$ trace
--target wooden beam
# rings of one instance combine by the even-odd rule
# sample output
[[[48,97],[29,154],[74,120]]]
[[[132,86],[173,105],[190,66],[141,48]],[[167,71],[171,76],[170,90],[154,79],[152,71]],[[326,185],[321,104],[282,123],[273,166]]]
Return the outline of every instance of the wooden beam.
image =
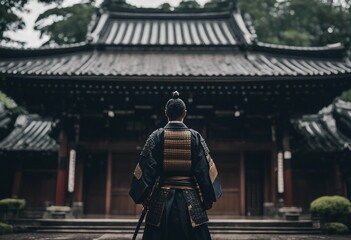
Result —
[[[226,142],[220,141],[208,140],[208,145],[212,152],[229,152],[227,153],[233,152],[233,149],[239,149],[243,151],[271,151],[274,146],[272,142],[264,142],[260,143],[248,142],[242,143],[244,142],[234,142],[236,141]]]
[[[108,142],[110,143],[102,142],[80,142],[76,144],[74,143],[70,143],[70,148],[78,148],[86,150],[99,152],[104,151],[108,151],[112,148],[115,153],[136,153],[138,155],[144,143],[142,142],[133,141],[129,142]],[[233,152],[233,149],[237,149],[253,151],[270,151],[275,145],[271,142],[264,142],[260,143],[248,142],[242,143],[244,142],[236,142],[234,141],[228,142],[209,140],[208,145],[212,152],[216,151],[221,152],[226,152],[230,153]]]
[[[70,148],[75,148],[83,150],[87,150],[87,152],[92,153],[96,152],[100,153],[103,151],[108,151],[112,149],[113,149],[113,152],[118,153],[135,153],[137,157],[139,153],[140,155],[140,148],[142,148],[144,144],[143,142],[132,141],[128,142],[125,141],[121,142],[107,142],[109,143],[98,141],[100,142],[88,142],[70,143]]]
[[[112,182],[112,153],[110,150],[108,153],[107,166],[106,183],[106,191],[105,208],[105,214],[110,214],[111,208],[111,200]]]

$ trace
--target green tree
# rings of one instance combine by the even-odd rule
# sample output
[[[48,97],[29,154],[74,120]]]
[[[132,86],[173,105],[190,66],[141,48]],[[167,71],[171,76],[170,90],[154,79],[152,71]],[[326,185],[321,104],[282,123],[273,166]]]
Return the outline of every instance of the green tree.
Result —
[[[195,0],[184,0],[179,3],[179,4],[175,9],[175,10],[180,11],[193,9],[197,9],[201,8],[200,4]]]
[[[110,10],[117,10],[121,8],[128,8],[132,9],[137,8],[137,7],[133,5],[126,2],[126,0],[104,0],[101,5],[101,9],[102,8]]]
[[[259,41],[278,44],[305,46],[319,46],[339,42],[343,42],[347,47],[350,46],[351,32],[351,15],[350,8],[351,0],[246,0],[209,0],[204,6],[204,8],[223,8],[227,7],[229,2],[237,2],[243,14],[249,14],[256,31]],[[89,4],[78,4],[68,8],[51,9],[40,15],[37,21],[36,29],[40,30],[42,35],[46,34],[50,36],[50,40],[46,44],[50,43],[63,44],[84,41],[86,34],[87,27],[95,6],[91,3]],[[105,0],[100,6],[111,11],[126,8],[133,9],[138,8],[122,0]],[[202,7],[194,0],[183,0],[178,6],[174,8],[174,11],[190,11]],[[169,4],[165,3],[157,8],[167,11],[173,10]],[[45,25],[45,19],[51,19],[54,17],[57,19],[51,24]]]
[[[94,7],[92,3],[82,3],[80,4],[76,4],[72,6],[64,8],[54,8],[50,9],[39,15],[36,21],[35,29],[40,31],[41,36],[46,35],[50,37],[48,41],[43,44],[45,45],[53,43],[60,45],[81,42],[86,40],[87,30],[88,25],[91,19],[91,17],[94,11]],[[50,24],[46,24],[46,22],[51,19],[56,19]]]
[[[9,97],[4,93],[0,90],[0,103],[2,103],[5,107],[7,109],[14,113],[19,114],[26,113],[26,110],[20,106],[18,106],[16,102],[11,98]]]
[[[170,4],[168,3],[165,3],[161,4],[159,7],[158,5],[158,9],[160,9],[164,11],[170,11],[172,8]]]
[[[1,0],[0,3],[0,40],[8,42],[13,41],[13,40],[3,35],[7,31],[14,31],[22,29],[25,27],[25,23],[24,23],[22,18],[19,13],[27,12],[29,11],[25,8],[28,2],[28,0]],[[56,3],[60,3],[63,1],[61,0],[38,0],[39,2],[46,3],[46,4],[55,2]]]
[[[204,8],[217,8],[219,4],[220,0],[211,0],[209,1],[204,4]]]
[[[266,42],[275,43],[279,43],[279,34],[278,23],[276,20],[278,13],[277,8],[276,10],[277,4],[277,0],[241,0],[238,4],[243,13],[249,14],[251,16],[252,22],[254,26],[259,39],[260,40]]]
[[[351,21],[350,5],[351,1],[335,0],[279,0],[239,0],[239,5],[244,13],[248,13],[251,17],[259,39],[259,41],[280,44],[307,46],[319,46],[339,42],[343,42],[346,46],[350,45],[351,28],[349,28]]]

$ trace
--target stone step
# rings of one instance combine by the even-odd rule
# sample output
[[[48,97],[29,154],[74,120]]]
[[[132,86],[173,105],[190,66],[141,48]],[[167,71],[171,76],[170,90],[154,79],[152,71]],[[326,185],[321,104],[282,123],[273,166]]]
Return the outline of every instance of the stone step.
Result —
[[[305,234],[311,235],[314,234],[318,234],[322,233],[318,230],[283,230],[262,229],[260,230],[249,230],[237,229],[239,230],[222,231],[218,231],[210,230],[211,234],[219,234],[223,235],[238,234],[292,234],[296,235]],[[84,229],[38,229],[34,231],[31,232],[46,233],[87,233],[104,234],[108,233],[121,235],[125,235],[129,234],[131,237],[134,232],[135,231],[125,231],[117,230],[105,229],[101,229],[97,230],[97,229],[92,230]],[[139,234],[142,235],[144,231],[140,231]]]
[[[27,219],[18,219],[11,222],[15,227],[15,231],[20,232],[51,232],[73,233],[77,232],[92,233],[105,233],[132,234],[137,223],[137,219],[35,219],[31,220]],[[210,231],[214,233],[225,234],[248,233],[275,233],[308,234],[320,233],[320,229],[313,227],[312,221],[306,220],[297,221],[275,220],[255,220],[225,219],[213,219],[208,224]],[[143,232],[144,225],[142,225],[140,231]]]
[[[47,226],[114,226],[124,226],[126,227],[131,226],[135,226],[137,223],[137,219],[18,219],[10,222],[15,225],[24,225]],[[208,222],[208,226],[218,226],[239,227],[243,226],[262,227],[270,227],[268,226],[277,227],[313,227],[313,222],[309,220],[292,221],[280,220],[240,220],[232,219],[234,220],[222,219],[215,219]]]
[[[135,227],[136,226],[127,227],[123,227],[115,226],[117,227],[105,226],[25,226],[29,229],[103,229],[119,230],[124,231],[134,231]],[[316,228],[304,227],[297,227],[299,228],[293,227],[243,227],[223,227],[217,226],[219,227],[208,226],[212,230],[222,231],[239,230],[270,230],[268,229],[277,230],[287,230],[285,231],[293,230],[291,231],[298,230],[313,230]],[[141,227],[140,230],[144,229],[145,228]]]

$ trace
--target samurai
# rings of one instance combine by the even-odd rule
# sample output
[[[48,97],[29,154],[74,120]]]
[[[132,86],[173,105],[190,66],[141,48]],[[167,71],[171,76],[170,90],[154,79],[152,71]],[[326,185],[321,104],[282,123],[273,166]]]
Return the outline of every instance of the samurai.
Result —
[[[165,126],[154,131],[147,140],[140,154],[132,179],[129,194],[136,204],[141,204],[148,209],[146,216],[144,233],[142,239],[147,240],[210,240],[211,236],[207,224],[209,219],[206,211],[212,208],[214,202],[218,200],[222,194],[222,190],[216,166],[210,155],[210,151],[200,133],[187,127],[183,121],[187,113],[186,106],[183,100],[179,98],[179,94],[176,90],[166,104],[164,112],[169,121]]]

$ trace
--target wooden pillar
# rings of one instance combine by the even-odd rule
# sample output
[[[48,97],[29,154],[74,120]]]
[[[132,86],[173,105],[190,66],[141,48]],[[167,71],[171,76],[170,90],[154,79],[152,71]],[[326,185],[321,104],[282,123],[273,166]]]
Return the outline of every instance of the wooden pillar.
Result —
[[[105,208],[105,214],[110,214],[111,208],[111,200],[112,182],[112,152],[110,151],[109,150],[108,155],[107,169],[106,180],[106,191]]]
[[[246,194],[245,187],[245,165],[244,152],[241,152],[240,155],[240,215],[244,216],[245,214],[245,192]]]
[[[59,206],[64,206],[65,204],[66,185],[67,171],[67,133],[63,130],[61,130],[59,137],[59,142],[60,144],[58,156],[58,168],[57,173],[56,194],[56,205]]]
[[[289,141],[289,135],[287,131],[286,133],[285,131],[283,140],[284,158],[284,200],[285,206],[290,207],[293,205],[293,200],[292,181],[292,177],[291,158],[291,153]]]
[[[76,120],[76,122],[74,126],[75,130],[75,135],[74,140],[75,138],[75,143],[73,149],[75,149],[76,153],[75,172],[75,176],[74,183],[75,187],[73,195],[73,201],[82,202],[83,200],[83,173],[84,171],[82,159],[82,155],[80,151],[78,146],[80,137],[80,116],[78,116]]]
[[[271,167],[270,171],[271,177],[271,201],[275,203],[277,200],[277,194],[276,194],[278,190],[277,189],[277,159],[278,153],[277,149],[276,136],[276,128],[274,124],[272,123],[271,129],[272,139],[273,146],[271,152]]]
[[[334,184],[335,192],[333,194],[341,195],[345,195],[345,189],[342,183],[342,175],[340,169],[340,165],[339,161],[335,161],[333,166],[334,170],[333,172]]]
[[[83,162],[80,155],[77,154],[77,161],[76,174],[75,183],[76,189],[74,193],[74,197],[75,201],[80,202],[84,201],[83,200],[83,187],[84,171],[84,167]]]
[[[19,197],[21,193],[22,181],[22,159],[21,159],[19,160],[18,160],[14,176],[12,191],[12,197]]]
[[[270,202],[271,200],[270,189],[271,191],[270,185],[271,187],[271,176],[270,162],[265,159],[264,160],[264,185],[263,183],[264,187],[263,192],[264,193],[263,202]]]
[[[284,198],[285,206],[290,207],[292,206],[293,202],[292,183],[292,178],[291,163],[291,159],[284,159],[284,190],[285,188],[284,194]]]

